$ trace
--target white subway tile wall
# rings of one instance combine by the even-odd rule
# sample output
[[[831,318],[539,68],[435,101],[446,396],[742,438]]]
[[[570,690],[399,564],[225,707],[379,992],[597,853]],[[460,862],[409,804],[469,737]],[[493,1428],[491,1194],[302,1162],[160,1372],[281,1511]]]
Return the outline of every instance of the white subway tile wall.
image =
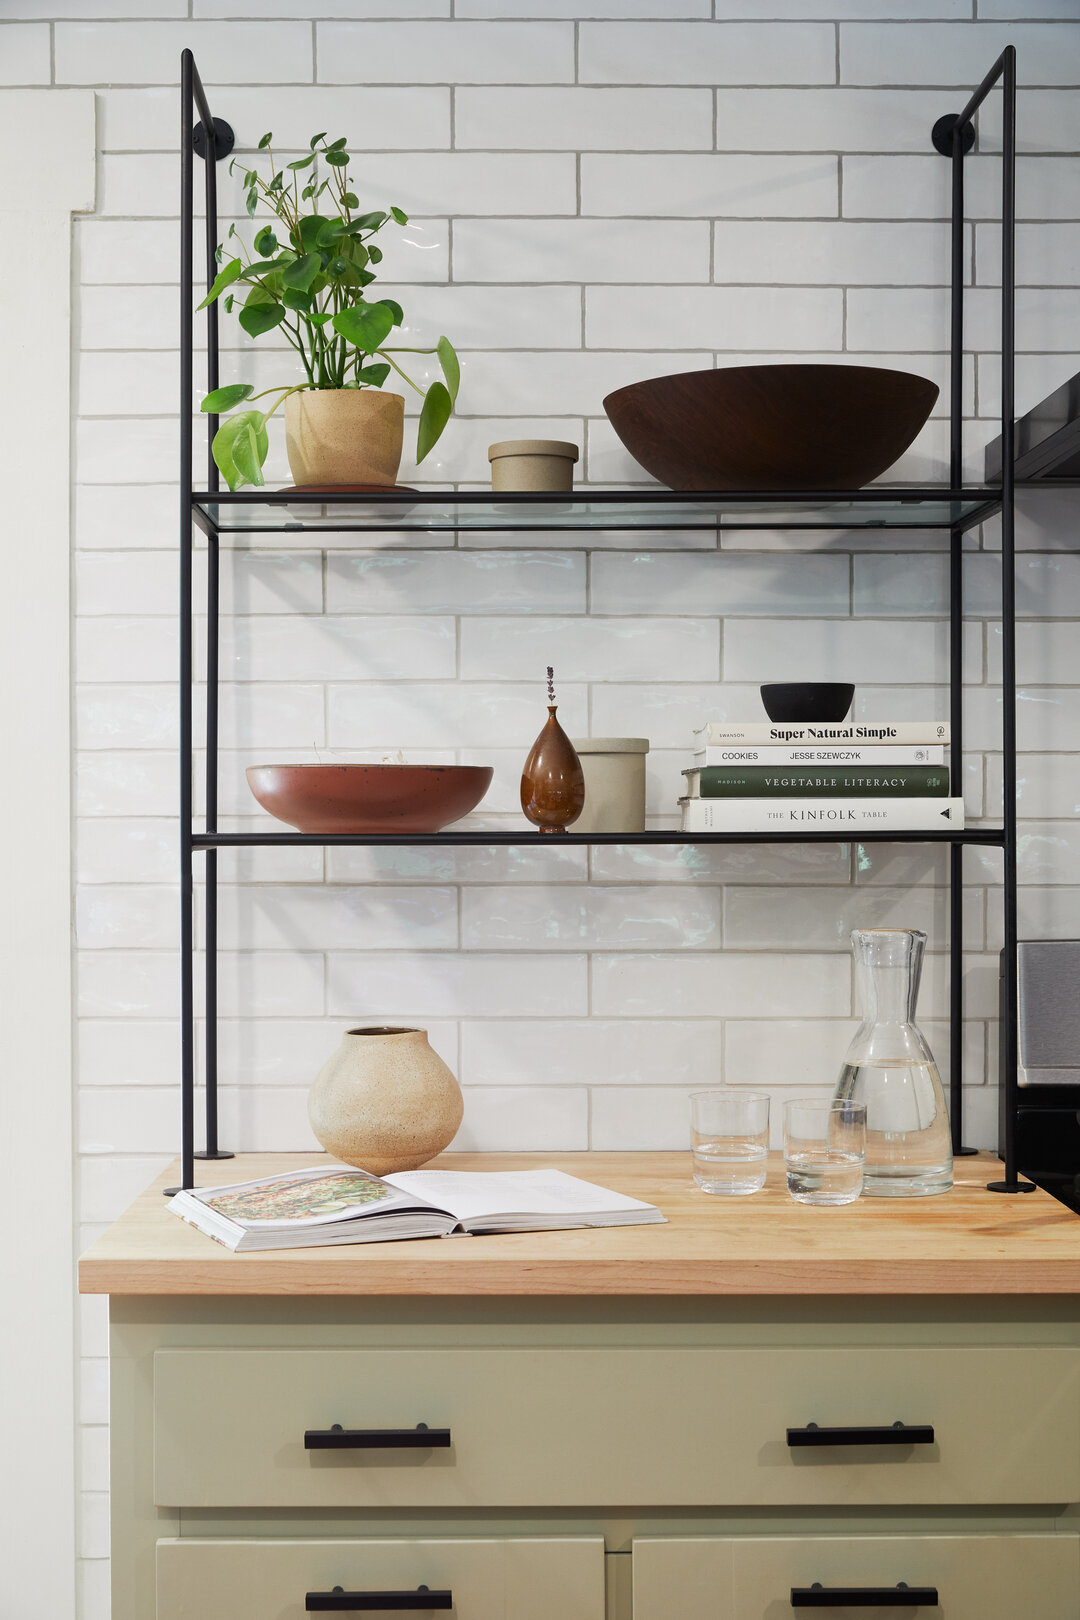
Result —
[[[462,350],[461,412],[424,468],[405,461],[403,482],[486,487],[490,441],[539,435],[577,442],[581,484],[650,484],[605,421],[603,397],[650,374],[776,359],[835,360],[912,369],[944,385],[936,416],[897,473],[941,478],[947,465],[948,166],[929,149],[930,125],[957,106],[1008,41],[1020,56],[1018,402],[1022,411],[1080,367],[1080,16],[1073,0],[7,0],[0,23],[0,83],[95,87],[101,152],[97,212],[74,222],[79,1236],[99,1231],[174,1154],[177,1134],[177,98],[180,49],[193,48],[213,105],[249,153],[267,128],[290,157],[320,128],[349,136],[364,200],[402,205],[415,217],[387,251],[386,286],[406,306],[410,344],[446,331]],[[931,938],[921,1009],[939,1060],[947,1065],[946,864],[941,851],[901,846],[265,851],[221,856],[222,1135],[232,1148],[310,1148],[305,1087],[351,1020],[420,1020],[466,1087],[462,1148],[551,1150],[685,1148],[688,1090],[719,1081],[826,1092],[854,1023],[846,932],[863,923],[923,926]],[[382,758],[493,763],[497,778],[475,824],[516,826],[519,766],[544,716],[543,668],[553,662],[568,731],[649,736],[649,825],[670,827],[695,725],[760,716],[758,681],[802,676],[855,679],[860,718],[944,717],[946,571],[940,534],[836,532],[596,536],[591,554],[541,532],[500,550],[478,535],[267,536],[225,552],[222,721],[222,812],[235,829],[266,827],[242,774],[253,761]],[[1080,579],[1071,496],[1025,496],[1019,517],[1021,917],[1024,932],[1075,935],[1080,878]],[[1000,114],[991,96],[968,172],[966,423],[969,474],[977,476],[998,403]],[[965,794],[973,816],[1001,813],[998,534],[969,536]],[[972,1141],[992,1144],[1000,860],[968,852],[965,1061]],[[105,1329],[100,1301],[82,1309],[80,1620],[108,1615]],[[284,345],[251,342],[225,319],[223,374],[266,385],[292,375]],[[221,173],[223,232],[242,207],[238,184]],[[278,440],[269,473],[289,477]]]

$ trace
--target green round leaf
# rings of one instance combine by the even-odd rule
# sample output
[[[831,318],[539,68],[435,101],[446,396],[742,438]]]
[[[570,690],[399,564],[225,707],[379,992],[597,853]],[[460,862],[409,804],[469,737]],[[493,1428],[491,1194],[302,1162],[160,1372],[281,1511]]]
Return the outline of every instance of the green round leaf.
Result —
[[[326,132],[321,132],[311,137],[309,144],[310,149],[313,151],[320,141],[324,141]]]
[[[431,384],[425,397],[418,425],[417,451],[416,462],[421,463],[438,441],[452,412],[452,402],[444,383],[437,381]]]
[[[396,206],[392,206],[390,210],[390,214],[399,225],[405,225],[408,221],[408,216],[403,210]]]
[[[456,402],[460,381],[460,365],[455,351],[446,336],[441,336],[436,347],[436,351],[445,379],[451,402]]]
[[[277,326],[285,318],[286,310],[280,303],[268,303],[248,304],[240,313],[238,318],[243,329],[253,338]]]
[[[313,281],[322,269],[321,257],[317,253],[309,252],[288,265],[281,273],[283,286],[305,292],[309,290]]]
[[[298,222],[298,230],[300,241],[303,251],[308,252],[317,245],[318,236],[323,227],[335,222],[317,214],[303,215]]]
[[[347,143],[347,137],[340,137],[331,142],[327,148],[327,152],[335,152],[339,151],[345,147]]]
[[[248,483],[259,486],[264,483],[262,468],[268,449],[268,438],[264,413],[253,410],[233,415],[220,427],[213,440],[212,451],[215,461],[232,491]]]
[[[389,363],[381,362],[360,368],[356,375],[358,384],[381,388],[391,370]]]
[[[392,299],[385,298],[378,301],[382,307],[387,308],[391,312],[393,319],[393,324],[398,326],[402,325],[404,318],[402,307]]]
[[[244,270],[243,260],[234,257],[217,275],[206,296],[197,307],[200,310],[212,303],[231,285],[240,277]]]
[[[251,396],[254,391],[252,385],[241,384],[223,386],[208,393],[202,401],[200,408],[203,413],[217,414],[229,411],[236,405]]]
[[[324,154],[326,163],[335,167],[347,167],[349,162],[349,155],[343,151],[328,149]]]
[[[314,163],[315,159],[315,155],[313,151],[307,156],[299,160],[292,161],[287,164],[287,168],[292,171],[296,171],[306,169]]]
[[[260,139],[258,143],[258,149],[262,150],[268,147],[272,140],[272,133],[265,133]]]
[[[366,353],[374,353],[386,339],[393,326],[392,312],[383,305],[361,303],[351,308],[340,311],[334,316],[333,325],[338,334]]]

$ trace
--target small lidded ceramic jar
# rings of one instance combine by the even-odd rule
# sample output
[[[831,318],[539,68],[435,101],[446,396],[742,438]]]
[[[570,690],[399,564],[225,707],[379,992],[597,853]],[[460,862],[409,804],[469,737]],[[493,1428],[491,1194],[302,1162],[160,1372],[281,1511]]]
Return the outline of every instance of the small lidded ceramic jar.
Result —
[[[502,493],[517,492],[567,492],[573,489],[574,465],[579,458],[578,447],[570,442],[541,440],[502,441],[491,445],[488,451],[493,491]]]
[[[573,745],[580,760],[585,780],[585,803],[580,817],[574,827],[574,832],[587,833],[602,832],[631,833],[644,831],[646,822],[646,756],[649,750],[649,739],[629,737],[572,738]]]

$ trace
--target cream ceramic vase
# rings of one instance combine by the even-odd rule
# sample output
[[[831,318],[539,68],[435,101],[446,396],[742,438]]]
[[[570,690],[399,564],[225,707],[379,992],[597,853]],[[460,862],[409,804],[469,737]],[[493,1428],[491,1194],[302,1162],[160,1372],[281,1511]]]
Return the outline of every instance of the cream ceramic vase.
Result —
[[[327,485],[364,485],[390,488],[396,483],[402,452],[405,401],[401,395],[370,389],[306,390],[289,395],[285,403],[286,445],[290,469],[296,486]]]
[[[430,1046],[426,1030],[369,1026],[345,1032],[341,1044],[315,1078],[309,1096],[308,1110],[313,1132],[324,1149],[337,1158],[380,1175],[418,1168],[446,1148],[456,1133],[463,1116],[463,1095],[451,1070]]]

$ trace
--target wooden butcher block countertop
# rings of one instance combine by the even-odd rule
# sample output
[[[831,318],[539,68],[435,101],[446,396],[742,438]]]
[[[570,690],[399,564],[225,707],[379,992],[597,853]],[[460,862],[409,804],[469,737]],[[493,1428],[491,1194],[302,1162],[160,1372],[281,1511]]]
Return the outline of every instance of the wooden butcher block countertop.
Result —
[[[554,1167],[653,1203],[668,1217],[666,1225],[386,1242],[234,1255],[169,1212],[160,1189],[178,1181],[174,1165],[85,1254],[79,1266],[80,1292],[123,1295],[494,1296],[1080,1294],[1080,1219],[1042,1191],[1022,1196],[989,1193],[984,1184],[1001,1173],[999,1161],[986,1154],[957,1161],[957,1185],[947,1194],[900,1200],[866,1199],[835,1209],[796,1205],[786,1193],[781,1157],[772,1155],[766,1188],[756,1195],[728,1198],[705,1195],[692,1185],[688,1153],[446,1154],[436,1162],[440,1168],[475,1171]],[[250,1154],[219,1167],[218,1185],[317,1164],[320,1155]],[[199,1166],[199,1182],[210,1185],[207,1166]]]

